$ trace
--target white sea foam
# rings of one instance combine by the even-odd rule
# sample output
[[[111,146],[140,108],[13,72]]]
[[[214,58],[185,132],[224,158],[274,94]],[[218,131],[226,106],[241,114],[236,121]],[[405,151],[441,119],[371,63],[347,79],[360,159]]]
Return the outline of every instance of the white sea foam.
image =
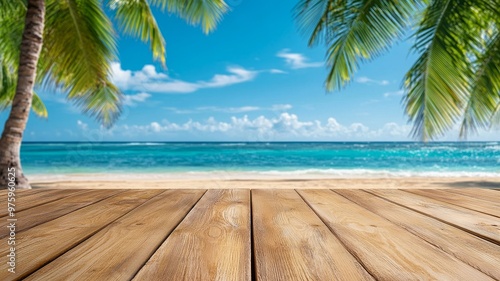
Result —
[[[166,143],[150,142],[133,142],[129,143],[121,143],[117,145],[132,146],[150,146],[163,145]]]
[[[500,178],[500,170],[496,172],[466,171],[397,171],[381,170],[359,169],[301,169],[295,170],[241,171],[222,170],[204,171],[171,172],[157,173],[129,173],[125,172],[117,173],[109,173],[85,174],[81,173],[71,174],[38,174],[29,176],[30,180],[38,182],[61,181],[77,181],[128,180],[138,179],[153,180],[188,180],[207,179],[230,180],[242,179],[246,180],[257,179],[329,179],[352,178],[408,178],[412,177],[435,178]]]
[[[245,146],[248,144],[244,143],[220,143],[219,146]]]

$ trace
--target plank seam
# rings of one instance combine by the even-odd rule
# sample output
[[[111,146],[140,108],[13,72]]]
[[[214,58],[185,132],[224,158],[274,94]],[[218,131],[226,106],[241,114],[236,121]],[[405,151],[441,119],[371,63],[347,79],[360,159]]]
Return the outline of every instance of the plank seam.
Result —
[[[460,192],[462,191],[466,191],[471,189],[460,190],[448,189],[446,191],[453,194],[457,194],[463,196],[463,197],[474,198],[474,199],[483,201],[491,203],[496,203],[498,202],[498,198],[489,196],[491,197],[486,198],[482,196],[481,197],[477,197],[474,195],[466,193]],[[487,188],[480,188],[483,190],[491,190],[493,189]]]
[[[371,271],[369,271],[365,264],[362,261],[340,238],[339,236],[326,222],[312,207],[299,192],[295,189],[295,191],[304,202],[330,231],[344,248],[348,251],[361,266],[374,280],[378,280],[375,275],[373,275]],[[334,191],[330,190],[328,191],[332,192]]]
[[[37,204],[37,203],[26,208],[16,209],[16,213],[36,207],[44,205],[50,203],[60,200],[64,199],[67,197],[77,194],[82,194],[88,192],[88,190],[82,190],[77,192],[76,192],[73,194],[64,195],[64,196],[58,198],[52,199],[52,200]],[[0,216],[0,220],[1,219],[8,216],[8,214],[7,214]]]
[[[37,226],[50,222],[53,220],[57,219],[66,215],[68,215],[76,211],[86,207],[89,207],[99,202],[125,191],[119,191],[117,192],[102,198],[88,205],[82,206],[74,210],[67,213],[61,215],[50,220],[40,223],[36,223],[30,227],[25,229],[23,229],[15,233],[22,233]],[[4,236],[0,235],[0,239],[6,237],[7,235],[6,233]],[[86,193],[79,193],[77,194],[73,194],[76,195],[81,195]],[[26,209],[22,211],[29,210],[27,209]],[[52,202],[47,202],[50,203]]]
[[[145,203],[157,196],[163,193],[163,192],[160,193],[155,195],[148,199],[144,202],[119,216],[114,220],[102,226],[102,227],[91,233],[86,237],[85,238],[66,250],[59,254],[58,256],[51,259],[46,262],[36,269],[19,276],[19,280],[23,279],[30,276],[31,275],[40,269],[44,267],[66,253],[89,239],[94,235],[102,230],[119,219],[126,215]],[[119,194],[127,192],[129,190],[124,190],[113,195],[115,196],[119,195]],[[110,198],[112,197],[107,197]]]
[[[426,243],[442,252],[451,256],[477,270],[487,275],[496,280],[496,278],[490,274],[481,270],[478,266],[463,259],[458,255],[457,255],[452,251],[445,250],[444,248],[437,244],[433,243],[433,241],[408,228],[407,227],[392,220],[380,214],[373,212],[365,207],[369,211],[403,229],[409,233],[409,234],[414,236],[418,238]],[[351,201],[359,206],[365,208],[358,204],[349,198],[337,192],[336,193]],[[360,190],[371,195],[373,194],[364,191],[366,190]],[[394,202],[389,202],[387,203],[391,204]],[[432,216],[431,219],[435,219]],[[412,211],[414,210],[409,210]],[[485,241],[488,242],[490,241]]]
[[[257,270],[255,251],[254,225],[253,206],[253,190],[250,190],[250,196],[249,200],[250,206],[250,233],[251,241],[250,239],[251,245],[251,249],[250,247],[251,255],[251,278],[249,278],[253,281],[257,281],[257,273],[256,275]]]
[[[482,213],[483,214],[492,216],[500,218],[500,216],[493,214],[489,213],[469,207],[461,205],[460,205],[457,203],[446,201],[440,198],[437,198],[431,197],[428,195],[424,195],[417,193],[413,192],[410,190],[401,189],[401,191],[409,193],[415,195],[421,196],[434,200],[442,202],[448,204],[463,208],[476,212]],[[475,199],[477,198],[471,197],[469,197]],[[458,194],[452,193],[456,195]]]
[[[179,221],[165,237],[151,253],[151,254],[139,268],[138,266],[137,272],[133,273],[129,280],[130,281],[134,279],[141,270],[151,259],[158,250],[165,242],[168,238],[177,228],[185,219],[192,211],[203,197],[205,196],[208,190],[207,188],[205,191],[191,207],[181,220],[179,220]],[[157,195],[158,196],[163,193],[167,191],[168,191],[168,189],[163,192]]]
[[[363,191],[383,199],[387,201],[410,210],[421,214],[431,218],[447,224],[461,230],[476,236],[482,239],[497,245],[500,246],[500,242],[485,236],[481,234],[468,229],[455,224],[439,218],[433,216],[424,212],[418,210],[393,201],[373,193],[367,190],[363,190]]]

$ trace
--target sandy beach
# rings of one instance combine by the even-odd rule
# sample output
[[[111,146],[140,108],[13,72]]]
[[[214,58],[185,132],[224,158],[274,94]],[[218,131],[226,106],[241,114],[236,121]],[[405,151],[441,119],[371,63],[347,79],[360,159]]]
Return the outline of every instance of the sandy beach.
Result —
[[[482,188],[500,188],[500,177],[481,178],[477,177],[458,177],[454,178],[442,177],[431,178],[425,177],[383,178],[339,178],[329,179],[325,178],[319,179],[227,179],[221,178],[199,179],[165,179],[130,178],[122,179],[118,176],[111,178],[76,176],[66,176],[56,179],[45,179],[41,178],[32,180],[32,188],[78,189],[181,189],[395,189],[399,188],[404,189],[429,189],[452,188],[469,188],[473,187]]]

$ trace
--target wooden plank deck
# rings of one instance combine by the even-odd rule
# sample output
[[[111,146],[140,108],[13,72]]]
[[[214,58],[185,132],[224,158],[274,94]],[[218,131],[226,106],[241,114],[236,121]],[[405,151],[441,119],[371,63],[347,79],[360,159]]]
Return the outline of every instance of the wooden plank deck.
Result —
[[[5,227],[9,222],[4,206],[0,214],[3,223],[0,232],[0,280],[239,280],[500,280],[500,191],[468,188],[464,189],[420,190],[204,190],[31,190],[17,192],[15,249],[16,259],[15,273],[9,273],[7,263],[9,230]],[[6,204],[6,191],[0,191],[0,196]]]

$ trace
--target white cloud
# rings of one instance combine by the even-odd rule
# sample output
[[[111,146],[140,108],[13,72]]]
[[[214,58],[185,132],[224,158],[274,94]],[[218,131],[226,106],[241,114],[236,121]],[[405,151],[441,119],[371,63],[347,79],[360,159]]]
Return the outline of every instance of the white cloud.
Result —
[[[289,110],[293,108],[293,106],[289,104],[278,104],[271,106],[270,110],[271,109],[273,111],[285,111]]]
[[[156,93],[189,93],[206,88],[210,88],[223,87],[253,80],[257,76],[258,72],[239,67],[227,67],[228,74],[215,74],[210,80],[191,82],[171,78],[166,74],[162,73],[158,73],[153,65],[145,65],[140,71],[123,70],[119,62],[113,62],[111,65],[113,82],[122,90],[131,90]]]
[[[228,121],[218,121],[213,116],[203,121],[196,121],[190,120],[183,123],[175,123],[167,120],[159,121],[154,121],[147,125],[122,125],[112,129],[116,132],[120,132],[122,135],[132,137],[172,133],[207,134],[218,134],[226,138],[234,138],[243,139],[249,141],[272,141],[292,139],[343,140],[372,140],[376,139],[391,140],[406,140],[412,126],[406,125],[401,125],[394,123],[388,123],[378,129],[372,129],[361,123],[353,123],[348,125],[344,125],[338,122],[335,118],[331,117],[324,122],[317,120],[306,121],[301,119],[295,114],[285,112],[273,117],[268,117],[262,116],[252,119],[245,115],[241,117],[232,116]]]
[[[267,71],[271,72],[269,73],[276,74],[285,74],[288,72],[278,69],[271,69]]]
[[[88,128],[88,124],[85,123],[80,120],[77,120],[77,124],[80,129],[84,131],[86,131]]]
[[[261,108],[260,107],[252,106],[232,107],[222,107],[208,106],[206,107],[199,107],[195,109],[198,111],[204,111],[215,112],[234,113],[241,113],[255,111],[261,110]]]
[[[217,74],[209,81],[201,81],[197,82],[198,88],[203,88],[222,87],[230,85],[244,82],[252,80],[255,78],[258,72],[256,71],[252,71],[239,67],[230,67],[226,69],[232,75],[221,74]]]
[[[277,57],[283,58],[287,64],[287,65],[293,69],[310,68],[320,67],[324,65],[323,62],[307,62],[308,59],[303,55],[299,53],[291,53],[289,49],[284,49],[277,53]]]
[[[192,109],[181,109],[174,107],[165,107],[165,109],[177,114],[189,114],[207,112],[212,112],[235,113],[241,113],[257,111],[285,111],[289,110],[293,108],[293,106],[289,104],[276,104],[269,107],[250,106],[232,107],[225,107],[209,106],[199,107]]]
[[[124,95],[124,98],[123,102],[125,105],[134,106],[138,103],[143,102],[145,102],[151,95],[147,93],[143,92],[133,95]]]
[[[357,83],[366,84],[377,84],[383,86],[389,85],[391,83],[387,80],[377,80],[373,79],[363,76],[355,79],[355,80]]]
[[[190,120],[186,122],[171,122],[167,120],[155,121],[145,125],[118,125],[108,130],[102,127],[93,130],[85,123],[78,119],[77,124],[86,139],[94,141],[102,141],[110,137],[117,139],[139,139],[146,140],[154,138],[177,137],[192,139],[193,135],[198,135],[198,139],[206,139],[212,137],[225,140],[265,141],[300,140],[330,140],[353,141],[372,141],[413,140],[410,135],[412,125],[389,122],[377,128],[370,128],[364,124],[360,123],[343,124],[331,116],[326,121],[316,120],[302,120],[298,115],[285,112],[273,117],[260,116],[252,119],[245,115],[239,117],[233,116],[225,121],[219,121],[213,117],[200,121]],[[472,136],[469,140],[495,140],[498,135],[499,130],[481,131],[478,136]],[[455,129],[439,140],[454,141],[458,140],[458,129]]]
[[[388,98],[392,96],[402,96],[404,94],[404,90],[398,90],[400,91],[386,92],[382,95],[386,98]]]

